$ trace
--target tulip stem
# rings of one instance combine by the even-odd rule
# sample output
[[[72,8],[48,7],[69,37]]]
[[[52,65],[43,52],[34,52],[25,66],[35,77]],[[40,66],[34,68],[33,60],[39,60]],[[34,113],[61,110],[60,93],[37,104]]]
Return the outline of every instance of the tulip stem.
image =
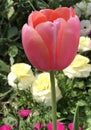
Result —
[[[56,130],[56,123],[57,119],[56,112],[57,107],[56,104],[56,97],[55,84],[54,71],[51,71],[50,74],[51,87],[51,91],[52,103],[52,120],[53,130]]]

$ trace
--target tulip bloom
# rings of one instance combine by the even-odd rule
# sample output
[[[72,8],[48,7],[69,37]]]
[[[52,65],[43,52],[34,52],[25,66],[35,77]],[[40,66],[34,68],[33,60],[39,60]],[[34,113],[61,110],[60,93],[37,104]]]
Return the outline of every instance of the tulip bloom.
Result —
[[[24,25],[22,29],[22,41],[24,50],[27,57],[32,64],[34,66],[38,69],[40,70],[47,71],[57,70],[61,70],[65,68],[71,63],[75,56],[77,51],[79,41],[80,33],[80,23],[79,19],[76,15],[73,9],[74,8],[61,7],[63,8],[58,8],[54,10],[50,9],[46,9],[38,11],[35,11],[30,14],[28,18],[28,25],[27,23],[25,24]]]

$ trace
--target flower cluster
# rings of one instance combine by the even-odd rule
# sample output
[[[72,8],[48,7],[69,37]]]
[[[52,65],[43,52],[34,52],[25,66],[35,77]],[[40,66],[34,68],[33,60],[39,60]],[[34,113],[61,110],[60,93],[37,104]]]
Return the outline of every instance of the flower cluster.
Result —
[[[78,3],[76,3],[75,7],[74,5],[75,9],[75,10],[78,16],[81,17],[81,15],[85,16],[85,18],[87,18],[91,16],[91,1],[89,0],[89,2],[83,1],[82,1]]]
[[[89,20],[91,16],[91,1],[89,0],[87,1],[89,2],[83,1],[82,1],[78,3],[75,4],[77,5],[74,5],[75,10],[77,14],[80,18],[81,22],[81,35],[84,36],[88,36],[89,33],[91,29],[91,21]]]
[[[34,127],[34,130],[37,130],[35,129],[40,130],[41,130],[41,128],[45,127],[44,123],[36,123]],[[63,123],[59,122],[56,123],[57,126],[57,130],[65,130],[65,125]],[[0,130],[12,130],[11,126],[9,125],[2,125],[0,128]],[[52,122],[50,122],[47,126],[47,130],[53,130],[52,126]],[[73,130],[74,124],[73,123],[69,123],[68,126],[69,130]],[[81,126],[80,128],[79,126],[79,130],[82,130]]]
[[[66,130],[65,127],[65,125],[63,123],[59,122],[56,123],[57,127],[57,130]],[[36,130],[41,130],[41,128],[43,128],[45,126],[44,123],[37,123],[36,125],[35,123],[34,130],[38,129]],[[47,130],[53,130],[52,126],[52,122],[50,122],[47,126]],[[69,130],[73,130],[74,124],[73,123],[69,123],[68,126]],[[79,130],[82,130],[81,126],[80,128],[79,126]]]
[[[42,73],[35,76],[34,77],[33,73],[31,69],[31,66],[27,64],[23,63],[21,63],[17,64],[19,63],[12,65],[11,67],[11,71],[8,76],[8,81],[9,85],[10,85],[16,89],[17,87],[21,90],[28,88],[29,88],[30,85],[31,87],[31,89],[30,90],[33,96],[34,100],[36,100],[38,102],[42,102],[46,104],[47,106],[51,106],[51,88],[50,77],[49,73],[45,72]],[[60,90],[58,86],[57,80],[55,77],[55,81],[56,85],[55,84],[56,90],[56,101],[57,101],[62,98],[62,95]],[[15,84],[15,79],[19,79],[19,83],[17,84]]]

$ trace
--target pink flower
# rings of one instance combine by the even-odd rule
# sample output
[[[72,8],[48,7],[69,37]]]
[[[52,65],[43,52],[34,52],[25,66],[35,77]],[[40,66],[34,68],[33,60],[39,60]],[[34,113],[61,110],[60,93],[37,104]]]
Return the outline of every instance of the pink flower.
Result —
[[[2,125],[0,128],[0,130],[12,130],[11,126],[7,125]]]
[[[74,124],[73,123],[69,123],[68,126],[69,130],[73,130]],[[79,126],[79,130],[82,130],[81,126],[80,128]]]
[[[26,109],[22,110],[20,110],[19,113],[20,117],[24,118],[28,116],[31,112],[30,110]]]
[[[57,130],[65,130],[65,126],[61,123],[59,122],[55,123],[57,124]],[[53,130],[52,127],[52,122],[47,125],[48,130]]]
[[[34,127],[34,130],[37,130],[35,129],[40,130],[43,126],[44,128],[44,123],[36,123]]]
[[[75,56],[78,48],[79,39],[80,35],[80,23],[79,19],[76,15],[73,9],[74,8],[61,7],[63,8],[58,8],[54,10],[50,9],[46,9],[38,11],[35,11],[30,14],[28,18],[28,25],[27,23],[25,24],[24,25],[22,29],[22,41],[24,50],[27,57],[32,64],[34,66],[38,69],[40,70],[47,71],[57,70],[61,70],[65,68],[71,63]]]

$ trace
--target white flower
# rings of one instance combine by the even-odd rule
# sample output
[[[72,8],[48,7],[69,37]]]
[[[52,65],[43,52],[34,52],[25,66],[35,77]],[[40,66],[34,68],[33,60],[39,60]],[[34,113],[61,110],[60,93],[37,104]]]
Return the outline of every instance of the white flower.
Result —
[[[77,54],[75,58],[71,64],[65,69],[63,70],[64,74],[70,78],[75,78],[76,77],[80,78],[87,77],[90,75],[91,69],[91,65],[89,64],[87,63],[89,63],[89,59],[87,57]]]
[[[74,9],[78,17],[81,17],[81,13],[82,14],[78,7],[76,6],[74,6]]]
[[[11,71],[8,75],[8,81],[9,85],[15,88],[16,90],[17,86],[15,83],[15,79],[18,79],[19,80],[18,87],[20,90],[26,89],[27,88],[31,85],[35,78],[34,77],[33,73],[31,69],[31,66],[27,64],[23,63],[18,63],[11,66]]]
[[[90,15],[91,17],[91,1],[85,2],[87,1],[82,1],[78,3],[75,4],[77,5],[74,5],[74,10],[75,8],[76,13],[79,17],[84,16],[85,18],[89,18]]]
[[[79,44],[79,48],[77,48],[81,51],[86,51],[91,50],[91,46],[90,48],[91,43],[91,39],[87,37],[81,36],[80,39]]]
[[[85,1],[81,1],[81,2],[76,4],[76,5],[79,9],[79,10],[83,11],[87,11],[85,10],[87,7],[87,5]]]
[[[87,17],[91,16],[91,2],[87,4],[86,17]]]
[[[76,5],[74,7],[75,10],[77,15],[80,17],[80,16],[85,14],[85,12],[87,9],[87,5],[85,1],[80,1],[82,2],[76,3]]]
[[[51,88],[50,77],[49,73],[45,72],[40,74],[36,77],[36,79],[34,83],[33,83],[31,91],[34,99],[38,102],[44,102],[47,106],[51,106],[52,105],[51,98]],[[57,80],[55,77],[55,82],[56,96],[56,101],[57,101],[61,98],[62,98],[61,92],[57,84]]]
[[[91,24],[90,20],[82,20],[81,23],[81,36],[87,36],[89,32],[91,29]]]

